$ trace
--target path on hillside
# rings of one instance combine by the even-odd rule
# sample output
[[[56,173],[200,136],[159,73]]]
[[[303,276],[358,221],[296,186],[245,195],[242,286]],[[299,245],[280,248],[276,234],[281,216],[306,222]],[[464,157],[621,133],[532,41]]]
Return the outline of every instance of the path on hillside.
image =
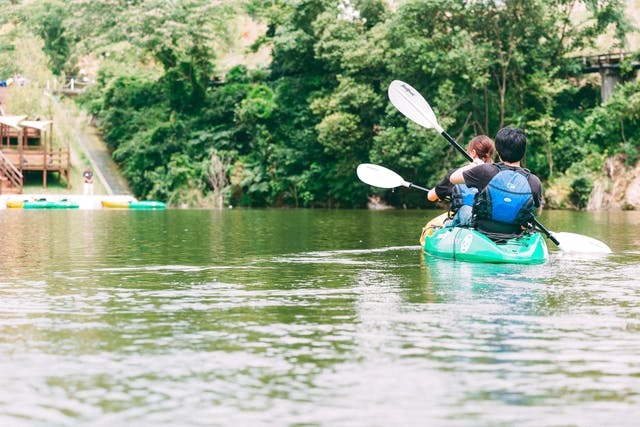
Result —
[[[74,129],[74,135],[78,143],[84,151],[91,164],[90,166],[96,178],[100,180],[104,186],[108,194],[118,195],[131,194],[130,190],[127,183],[116,164],[113,160],[109,149],[99,136],[95,128],[88,126],[85,131]],[[84,166],[80,169],[84,170]]]
[[[73,136],[79,146],[84,153],[90,164],[89,166],[94,174],[95,179],[100,181],[109,195],[131,195],[131,191],[119,168],[113,160],[110,152],[105,142],[103,141],[95,127],[89,125],[85,126],[80,126],[76,125],[72,127]],[[64,108],[58,97],[47,94],[57,107],[63,110],[63,114],[67,114],[70,112],[64,112]],[[81,174],[87,165],[80,165],[79,169]]]

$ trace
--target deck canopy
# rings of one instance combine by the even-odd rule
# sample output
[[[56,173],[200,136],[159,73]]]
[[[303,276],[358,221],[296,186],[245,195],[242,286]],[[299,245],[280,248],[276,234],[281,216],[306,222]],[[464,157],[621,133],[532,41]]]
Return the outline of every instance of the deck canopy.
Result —
[[[19,126],[24,127],[33,128],[37,129],[41,131],[43,130],[51,124],[54,123],[50,120],[38,121],[30,121],[24,120],[19,122]]]
[[[19,122],[23,122],[27,117],[26,115],[18,116],[10,116],[6,115],[4,116],[0,116],[0,123],[1,125],[5,125],[16,129],[20,129],[21,123]]]

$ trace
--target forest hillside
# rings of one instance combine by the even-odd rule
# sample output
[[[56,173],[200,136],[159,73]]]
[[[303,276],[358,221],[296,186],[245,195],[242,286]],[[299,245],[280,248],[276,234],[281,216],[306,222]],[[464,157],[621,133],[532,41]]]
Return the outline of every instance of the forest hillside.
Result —
[[[413,125],[388,102],[386,92],[392,79],[407,81],[428,99],[442,126],[463,145],[478,133],[492,136],[506,124],[526,129],[529,146],[525,165],[543,179],[547,207],[640,209],[637,160],[640,143],[640,87],[636,80],[638,56],[637,1],[514,0],[500,1],[438,0],[260,0],[226,1],[106,0],[98,2],[75,0],[0,0],[0,76],[25,75],[32,87],[43,89],[52,78],[64,83],[71,77],[89,83],[87,91],[75,101],[92,116],[136,196],[191,206],[364,207],[373,193],[392,206],[431,207],[420,192],[377,190],[362,184],[355,175],[356,165],[367,162],[381,164],[396,171],[407,180],[425,186],[435,185],[446,171],[463,163],[465,159],[435,132]],[[612,96],[602,103],[599,73],[584,73],[583,55],[625,53],[616,70],[621,78]],[[24,114],[40,114],[41,105],[20,104]],[[36,47],[39,53],[25,55],[25,46]]]

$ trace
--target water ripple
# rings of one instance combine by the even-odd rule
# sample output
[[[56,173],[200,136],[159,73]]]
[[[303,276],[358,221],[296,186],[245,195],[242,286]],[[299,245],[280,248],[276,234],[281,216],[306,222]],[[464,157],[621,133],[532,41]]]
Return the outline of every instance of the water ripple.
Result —
[[[88,228],[66,221],[64,216],[45,217],[36,231],[22,230],[25,239],[6,248],[13,262],[0,261],[0,373],[4,390],[0,395],[0,424],[10,426],[63,426],[346,425],[350,426],[425,425],[467,426],[486,425],[634,425],[640,413],[640,287],[637,280],[639,252],[623,241],[611,244],[619,249],[607,257],[572,257],[554,250],[547,264],[531,266],[483,265],[425,258],[418,247],[401,245],[415,240],[406,213],[368,218],[373,224],[363,224],[362,213],[348,212],[345,226],[316,240],[300,232],[317,225],[302,223],[284,239],[268,234],[275,227],[281,237],[289,229],[269,224],[270,212],[217,214],[179,211],[156,217],[117,215],[100,219],[113,222],[111,231],[127,229],[136,239],[113,238],[101,224]],[[0,221],[21,221],[14,215]]]

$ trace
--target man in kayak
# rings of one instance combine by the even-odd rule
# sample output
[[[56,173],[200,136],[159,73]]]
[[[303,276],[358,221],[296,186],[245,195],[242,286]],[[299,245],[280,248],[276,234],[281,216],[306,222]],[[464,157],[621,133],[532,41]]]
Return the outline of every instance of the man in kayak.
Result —
[[[474,197],[477,192],[476,188],[470,188],[463,184],[453,185],[450,181],[451,174],[457,170],[452,170],[445,175],[441,182],[436,185],[433,189],[429,190],[427,197],[429,201],[434,202],[441,200],[451,199],[451,210],[454,214],[452,220],[445,223],[446,226],[456,226],[462,224],[469,224],[472,217],[472,209]],[[487,163],[493,163],[493,157],[495,149],[493,140],[485,135],[478,135],[469,142],[467,149],[468,154],[473,158],[474,163],[480,164]]]
[[[526,154],[526,139],[524,131],[519,128],[506,127],[499,130],[495,139],[495,145],[500,161],[495,164],[480,164],[473,162],[459,169],[451,174],[450,180],[452,184],[465,184],[469,187],[476,188],[478,192],[474,201],[471,221],[460,225],[472,225],[478,230],[492,237],[500,238],[511,237],[521,234],[525,228],[529,226],[534,214],[535,210],[541,206],[542,192],[542,186],[539,178],[526,169],[522,168],[519,164]]]

